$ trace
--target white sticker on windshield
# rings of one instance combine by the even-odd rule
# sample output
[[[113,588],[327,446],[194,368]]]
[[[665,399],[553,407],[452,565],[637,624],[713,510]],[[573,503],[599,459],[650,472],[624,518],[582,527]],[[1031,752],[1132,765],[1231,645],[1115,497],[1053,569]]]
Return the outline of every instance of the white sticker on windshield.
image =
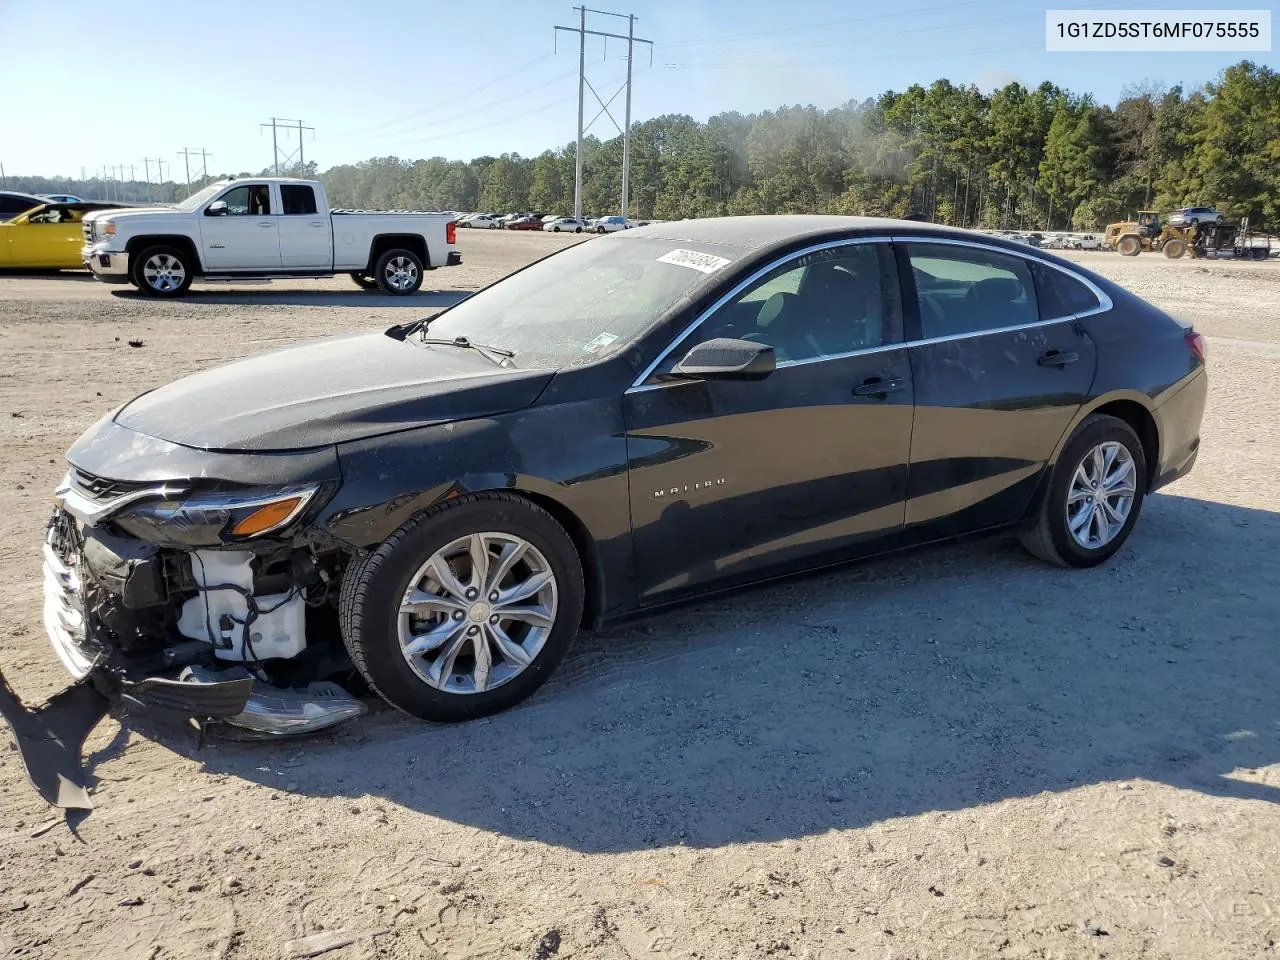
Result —
[[[603,332],[584,346],[584,352],[600,352],[618,340],[618,336],[607,332]]]
[[[658,262],[662,262],[686,267],[709,274],[721,269],[730,263],[729,259],[709,254],[682,249],[675,249],[658,258]]]

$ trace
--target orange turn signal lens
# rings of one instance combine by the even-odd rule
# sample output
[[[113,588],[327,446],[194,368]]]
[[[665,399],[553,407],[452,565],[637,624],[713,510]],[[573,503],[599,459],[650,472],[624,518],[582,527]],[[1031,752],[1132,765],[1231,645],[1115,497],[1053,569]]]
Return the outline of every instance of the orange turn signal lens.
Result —
[[[264,505],[253,512],[237,523],[231,532],[236,537],[249,537],[271,530],[285,522],[306,500],[307,496],[293,496]]]

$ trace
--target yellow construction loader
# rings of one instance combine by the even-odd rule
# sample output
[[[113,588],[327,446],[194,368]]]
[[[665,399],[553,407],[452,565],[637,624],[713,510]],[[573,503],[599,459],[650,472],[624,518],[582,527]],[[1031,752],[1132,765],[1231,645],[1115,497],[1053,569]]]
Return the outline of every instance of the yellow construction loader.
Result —
[[[1162,223],[1159,211],[1138,211],[1137,220],[1110,224],[1106,230],[1103,241],[1106,246],[1125,256],[1135,256],[1144,251],[1163,251],[1168,258],[1180,258],[1187,252],[1193,228],[1174,226]]]

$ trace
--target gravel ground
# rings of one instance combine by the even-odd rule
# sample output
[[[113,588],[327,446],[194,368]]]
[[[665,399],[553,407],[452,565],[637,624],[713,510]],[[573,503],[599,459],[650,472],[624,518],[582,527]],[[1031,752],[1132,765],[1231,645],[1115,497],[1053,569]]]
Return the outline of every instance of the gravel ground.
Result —
[[[103,722],[88,744],[99,809],[69,829],[27,786],[16,754],[0,735],[0,958],[289,958],[302,938],[341,932],[356,938],[326,958],[715,958],[1280,957],[1280,718],[1276,628],[1280,613],[1280,268],[1081,253],[1077,257],[1208,333],[1213,381],[1196,472],[1150,499],[1129,546],[1104,568],[1073,573],[1041,566],[1004,541],[945,546],[762,587],[581,639],[555,678],[522,708],[455,728],[414,724],[380,707],[342,732],[303,743],[245,744],[217,736],[197,751],[191,731],[138,717]],[[66,683],[40,627],[38,543],[66,446],[104,411],[142,390],[212,363],[305,336],[379,325],[439,306],[574,238],[463,233],[464,266],[428,275],[442,285],[406,302],[360,293],[345,280],[203,288],[187,302],[155,304],[77,276],[0,279],[0,658],[22,695],[34,701]]]

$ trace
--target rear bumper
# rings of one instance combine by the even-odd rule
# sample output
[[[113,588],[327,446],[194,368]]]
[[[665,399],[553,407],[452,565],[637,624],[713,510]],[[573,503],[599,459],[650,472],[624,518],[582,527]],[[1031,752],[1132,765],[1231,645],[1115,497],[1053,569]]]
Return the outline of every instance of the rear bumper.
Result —
[[[461,253],[457,251],[452,251],[447,254],[445,266],[454,266],[461,265],[462,261]]]
[[[1154,470],[1150,490],[1154,491],[1188,474],[1196,462],[1200,445],[1200,431],[1208,390],[1208,376],[1203,368],[1153,411],[1160,443],[1159,461]]]

